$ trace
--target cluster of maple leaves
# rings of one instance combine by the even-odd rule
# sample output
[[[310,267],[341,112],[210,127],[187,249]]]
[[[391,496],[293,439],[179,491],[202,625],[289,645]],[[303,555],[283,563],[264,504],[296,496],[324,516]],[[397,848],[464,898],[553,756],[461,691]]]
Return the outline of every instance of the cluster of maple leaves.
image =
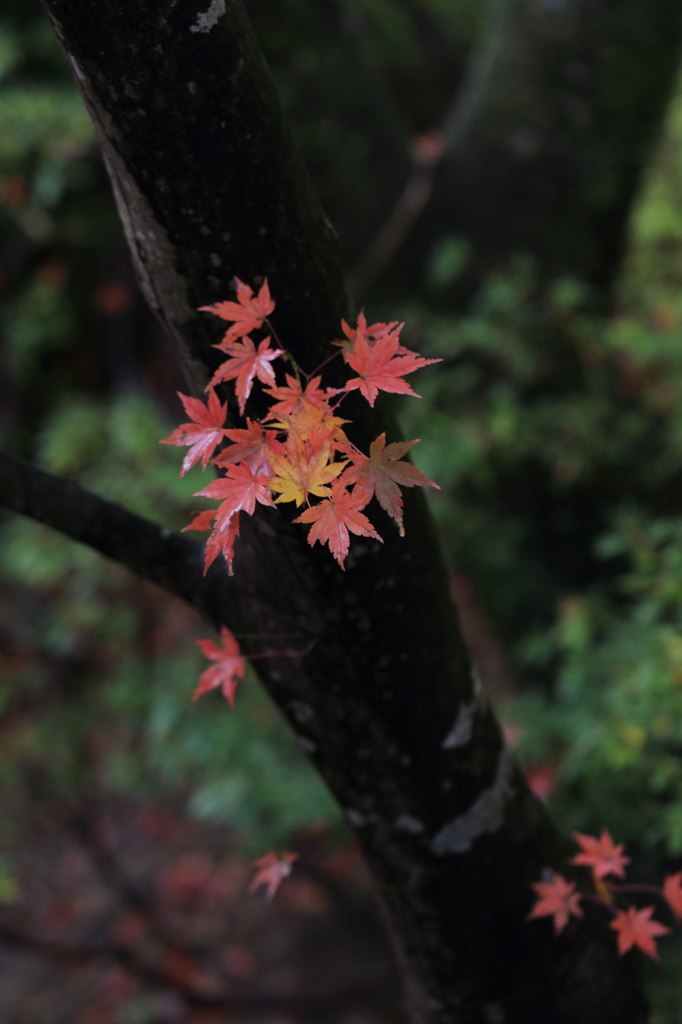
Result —
[[[682,871],[666,876],[662,887],[646,884],[619,884],[604,880],[611,876],[625,879],[625,867],[631,860],[623,854],[624,844],[616,845],[607,830],[603,830],[600,838],[575,832],[573,836],[582,851],[571,859],[570,864],[591,868],[594,892],[579,891],[575,881],[569,881],[561,873],[554,873],[550,880],[531,883],[539,899],[530,913],[528,918],[552,917],[555,935],[561,934],[571,916],[583,917],[581,901],[590,901],[605,907],[613,917],[608,927],[617,933],[618,952],[621,956],[636,946],[653,959],[659,962],[655,939],[669,933],[671,929],[652,918],[655,906],[639,908],[633,905],[621,910],[616,903],[616,897],[630,892],[651,894],[663,901],[676,922],[682,919]]]
[[[181,475],[201,459],[203,469],[211,462],[226,473],[196,494],[220,500],[218,509],[201,512],[185,529],[211,531],[206,547],[205,570],[221,552],[231,573],[240,512],[253,514],[257,502],[269,506],[290,501],[307,508],[294,522],[310,524],[309,543],[326,543],[342,569],[349,549],[349,533],[382,539],[362,511],[374,496],[404,534],[400,486],[437,485],[402,458],[417,441],[386,444],[385,433],[377,437],[366,456],[349,440],[342,426],[349,422],[336,415],[339,404],[350,391],[358,389],[372,407],[379,391],[415,395],[403,376],[438,360],[422,358],[400,344],[401,323],[367,325],[362,313],[354,330],[342,321],[344,339],[334,342],[347,365],[356,373],[342,388],[321,388],[321,368],[306,374],[283,348],[270,346],[276,335],[269,318],[275,308],[266,279],[258,293],[236,278],[237,302],[225,301],[201,308],[233,324],[216,347],[228,355],[208,384],[208,403],[180,394],[190,422],[177,427],[162,443],[188,447]],[[226,429],[227,406],[220,403],[214,389],[217,384],[233,380],[241,416],[257,378],[272,401],[267,415],[260,420],[246,419],[246,429]],[[277,385],[273,363],[277,358],[289,361],[295,375],[285,374],[286,384]],[[252,332],[271,332],[256,344]],[[218,444],[232,442],[213,458]]]
[[[250,286],[235,278],[237,302],[225,301],[200,308],[232,323],[217,347],[227,355],[207,387],[207,402],[179,394],[190,421],[179,426],[160,443],[187,447],[180,476],[201,460],[203,470],[210,463],[225,473],[196,494],[220,500],[219,508],[200,512],[184,530],[211,531],[206,545],[204,572],[222,552],[231,574],[240,513],[254,514],[256,503],[269,506],[290,502],[306,508],[293,522],[311,525],[307,542],[326,544],[343,570],[351,534],[382,540],[363,511],[374,496],[404,534],[400,486],[437,485],[403,458],[418,440],[388,444],[383,433],[371,443],[367,456],[350,441],[342,427],[349,422],[336,415],[340,402],[356,388],[373,407],[379,391],[416,395],[403,376],[438,360],[420,357],[400,344],[401,323],[368,323],[361,312],[356,329],[342,321],[344,339],[332,342],[338,350],[313,372],[307,374],[282,347],[271,347],[272,339],[280,346],[270,318],[275,308],[266,279],[256,296]],[[206,657],[215,663],[201,675],[194,699],[219,686],[232,707],[238,681],[244,677],[244,660],[234,635],[223,626],[221,649],[211,640],[197,641]],[[234,380],[239,412],[242,417],[256,378],[271,401],[267,414],[259,420],[246,419],[246,428],[226,428],[227,405],[221,403],[214,389],[220,383]],[[322,388],[320,370],[338,354],[356,375],[341,388]],[[277,384],[273,362],[280,359],[290,362],[294,374],[285,373],[285,384]],[[256,343],[251,336],[256,331],[266,335]]]

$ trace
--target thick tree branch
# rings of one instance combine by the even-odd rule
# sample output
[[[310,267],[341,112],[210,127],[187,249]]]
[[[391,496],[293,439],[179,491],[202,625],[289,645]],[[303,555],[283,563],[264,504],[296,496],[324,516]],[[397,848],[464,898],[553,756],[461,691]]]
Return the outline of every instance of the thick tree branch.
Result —
[[[641,1003],[627,964],[617,960],[611,934],[587,921],[556,944],[524,920],[531,901],[528,883],[544,865],[562,861],[564,844],[526,789],[472,675],[461,639],[435,534],[422,495],[406,492],[404,540],[388,521],[381,525],[385,544],[360,538],[353,544],[345,573],[280,512],[268,510],[245,521],[235,553],[235,588],[211,611],[215,622],[225,613],[234,629],[263,636],[252,648],[268,650],[267,633],[294,630],[319,642],[301,659],[269,657],[259,662],[262,678],[340,803],[380,884],[412,968],[427,992],[429,1018],[442,1024],[478,1024],[484,1021],[622,1024],[639,1020]],[[304,368],[312,369],[327,355],[346,305],[338,249],[291,141],[271,79],[238,0],[188,0],[172,5],[156,0],[46,0],[46,6],[96,124],[145,293],[181,348],[197,389],[217,363],[217,326],[194,309],[225,296],[233,274],[252,283],[267,274],[277,303],[273,320],[279,335]],[[392,420],[357,397],[347,400],[353,440],[364,447],[384,429],[395,436]]]
[[[68,537],[86,544],[130,569],[138,575],[201,607],[207,581],[202,577],[203,561],[203,547],[93,494],[74,482],[43,471],[23,460],[0,451],[0,505],[28,516],[59,531]],[[227,577],[223,585],[230,587],[231,582]]]

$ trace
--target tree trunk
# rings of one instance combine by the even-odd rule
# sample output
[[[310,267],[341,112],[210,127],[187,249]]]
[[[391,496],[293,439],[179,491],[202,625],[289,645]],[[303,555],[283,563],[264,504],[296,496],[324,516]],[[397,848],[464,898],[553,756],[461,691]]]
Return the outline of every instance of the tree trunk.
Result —
[[[402,277],[420,278],[437,241],[454,234],[469,240],[473,257],[468,276],[469,287],[519,252],[532,255],[544,280],[567,274],[593,284],[598,291],[607,292],[620,267],[631,206],[657,134],[678,66],[682,39],[682,6],[665,0],[496,0],[489,26],[472,59],[468,79],[446,123],[447,153],[439,172],[431,201],[408,243]]]
[[[287,116],[323,207],[338,233],[346,267],[356,264],[397,202],[410,169],[409,150],[410,134],[399,109],[363,55],[360,35],[349,26],[348,12],[338,0],[249,0],[247,11],[276,80],[283,91]]]
[[[259,662],[261,677],[345,811],[384,896],[408,962],[425,994],[423,1018],[444,1024],[490,1022],[627,1024],[645,1019],[631,959],[618,960],[612,934],[591,918],[575,923],[555,942],[547,922],[525,922],[532,898],[528,885],[546,865],[561,865],[566,846],[518,774],[487,703],[473,680],[448,590],[447,577],[422,495],[409,490],[405,497],[406,539],[386,522],[384,543],[355,539],[344,574],[324,549],[307,547],[304,532],[271,509],[246,521],[235,554],[235,577],[199,581],[196,555],[178,538],[80,491],[87,514],[69,515],[69,503],[80,501],[78,488],[6,458],[0,488],[3,503],[86,541],[193,601],[237,631],[262,635],[250,650],[268,650],[268,634],[288,632],[301,658],[268,657]],[[280,337],[302,366],[311,368],[327,355],[346,305],[338,250],[290,137],[268,72],[238,0],[179,0],[46,0],[46,7],[95,122],[144,293],[180,347],[196,391],[217,364],[215,325],[195,308],[225,297],[233,274],[252,283],[267,275],[278,306],[273,318]],[[357,398],[347,402],[353,440],[363,448],[385,428],[395,438],[392,421]]]

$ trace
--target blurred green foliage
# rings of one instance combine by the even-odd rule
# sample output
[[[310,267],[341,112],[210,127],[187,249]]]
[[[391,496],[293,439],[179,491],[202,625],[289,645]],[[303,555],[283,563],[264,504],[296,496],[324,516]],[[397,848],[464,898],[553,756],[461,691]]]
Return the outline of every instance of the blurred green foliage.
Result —
[[[192,813],[215,821],[229,822],[255,850],[284,844],[296,828],[337,821],[338,814],[324,786],[306,765],[294,739],[250,672],[240,695],[237,713],[229,714],[221,695],[210,694],[194,707],[189,703],[204,661],[191,640],[208,632],[195,615],[154,589],[132,581],[127,572],[36,523],[15,516],[0,529],[1,624],[7,630],[9,617],[14,618],[6,665],[0,669],[0,710],[10,716],[19,708],[36,710],[16,727],[0,755],[0,784],[21,786],[24,769],[39,773],[46,795],[72,799],[123,795],[153,801],[166,792],[180,794]],[[152,402],[138,395],[124,394],[107,403],[80,398],[63,402],[46,424],[38,440],[37,461],[48,469],[78,478],[99,493],[179,530],[187,520],[189,507],[201,507],[202,501],[190,496],[202,484],[198,466],[178,480],[177,453],[156,443],[170,429]]]

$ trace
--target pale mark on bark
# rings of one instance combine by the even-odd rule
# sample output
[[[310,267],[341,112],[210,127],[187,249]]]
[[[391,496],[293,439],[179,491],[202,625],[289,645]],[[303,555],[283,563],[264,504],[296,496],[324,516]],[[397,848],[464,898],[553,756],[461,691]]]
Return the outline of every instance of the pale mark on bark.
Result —
[[[345,809],[345,815],[350,825],[354,828],[360,828],[376,820],[375,815],[371,814],[365,815],[353,808]]]
[[[460,705],[456,719],[451,729],[442,743],[442,748],[447,750],[465,746],[470,740],[473,733],[473,729],[474,719],[477,708],[477,700],[475,696],[470,703]]]
[[[398,830],[407,832],[414,835],[420,834],[424,831],[425,827],[423,823],[414,817],[408,814],[398,816],[394,823],[394,827]]]
[[[504,821],[505,807],[514,792],[511,782],[514,765],[511,752],[505,747],[500,754],[496,775],[492,786],[481,794],[468,811],[445,826],[436,834],[431,845],[432,851],[438,855],[450,853],[463,853],[470,850],[475,840],[485,833],[494,833],[501,827]]]
[[[198,14],[195,24],[190,27],[190,32],[195,33],[208,33],[216,25],[218,21],[226,12],[226,0],[213,0],[206,12]]]
[[[304,724],[314,717],[314,711],[312,707],[304,702],[292,701],[290,706],[298,722]]]

